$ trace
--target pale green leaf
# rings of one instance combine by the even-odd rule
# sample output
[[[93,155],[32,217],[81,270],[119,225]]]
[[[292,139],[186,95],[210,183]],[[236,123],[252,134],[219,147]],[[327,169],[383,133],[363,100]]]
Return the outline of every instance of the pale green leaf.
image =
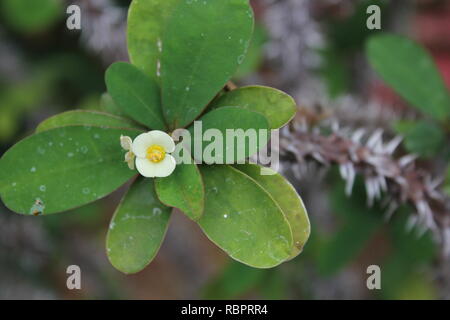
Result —
[[[269,168],[264,168],[254,164],[247,164],[243,165],[237,165],[236,168],[252,178],[264,188],[272,197],[282,210],[291,227],[293,235],[292,257],[294,257],[301,253],[302,250],[310,235],[310,224],[306,209],[301,198],[293,186],[282,176]]]
[[[114,267],[122,272],[129,274],[136,273],[144,269],[155,257],[161,245],[165,235],[171,213],[171,208],[167,207],[160,202],[156,196],[153,180],[149,179],[139,178],[132,185],[117,209],[111,221],[107,237],[107,254],[109,259]]]
[[[285,93],[274,88],[259,86],[247,86],[231,91],[221,96],[212,103],[212,108],[225,107],[238,107],[250,110],[251,111],[258,112],[265,116],[269,123],[271,129],[277,129],[287,124],[295,115],[297,108],[296,103],[292,97]]]
[[[268,268],[276,266],[290,258],[293,240],[290,226],[282,211],[269,194],[252,179],[238,170],[226,165],[216,166],[199,166],[205,184],[206,200],[204,213],[199,223],[207,236],[234,259],[250,266],[261,268]]]
[[[217,0],[198,1],[184,0],[176,9],[167,23],[162,42],[161,75],[162,97],[165,117],[170,128],[174,129],[186,126],[196,119],[231,77],[245,58],[253,30],[254,19],[252,10],[247,0],[233,0],[229,1]]]
[[[121,134],[133,137],[138,135],[140,131],[129,129],[117,129],[82,126],[68,126],[45,131],[31,136],[19,142],[6,152],[0,160],[0,195],[5,205],[13,211],[23,214],[49,214],[65,211],[92,202],[109,194],[118,188],[131,178],[136,172],[129,169],[124,160],[124,152],[120,145],[120,138]]]
[[[155,179],[156,192],[161,202],[169,206],[178,208],[186,214],[190,218],[195,221],[199,219],[202,216],[204,208],[204,185],[199,171],[196,164],[192,163],[193,164],[179,164],[171,175],[167,177]]]
[[[132,63],[143,70],[148,75],[152,77],[155,81],[159,82],[158,69],[160,64],[162,45],[162,36],[168,19],[176,7],[183,0],[133,0],[129,9],[127,38],[129,55]]]
[[[204,135],[199,134],[195,134],[195,125],[189,128],[192,138],[191,148],[193,156],[196,160],[200,161],[200,157],[205,163],[212,164],[209,162],[205,161],[205,149],[207,148],[216,149],[213,157],[219,160],[212,163],[217,164],[222,164],[224,163],[233,164],[257,153],[257,151],[266,146],[270,136],[270,132],[267,120],[264,116],[258,113],[244,109],[235,107],[223,107],[212,111],[203,116],[196,124],[201,124],[203,134],[210,129],[216,130],[220,135],[219,139],[211,138],[212,142],[204,141]],[[226,133],[229,128],[237,137]],[[260,134],[260,130],[264,130],[266,134]],[[230,147],[234,145],[234,149]],[[217,150],[214,146],[218,146]],[[221,144],[217,141],[221,141]]]

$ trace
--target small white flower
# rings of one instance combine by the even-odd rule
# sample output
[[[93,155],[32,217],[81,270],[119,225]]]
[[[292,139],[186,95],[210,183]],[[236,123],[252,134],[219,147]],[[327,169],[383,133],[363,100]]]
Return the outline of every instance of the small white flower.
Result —
[[[168,154],[175,151],[175,145],[174,141],[167,133],[155,130],[139,135],[132,144],[132,151],[136,157],[136,167],[138,171],[142,176],[150,178],[157,177],[167,177],[175,171],[176,163],[175,158]]]
[[[132,140],[130,137],[121,135],[120,139],[120,143],[123,149],[127,151],[128,151],[125,155],[125,161],[130,169],[133,170],[135,169],[135,165],[134,162],[135,156],[133,152],[132,151]]]

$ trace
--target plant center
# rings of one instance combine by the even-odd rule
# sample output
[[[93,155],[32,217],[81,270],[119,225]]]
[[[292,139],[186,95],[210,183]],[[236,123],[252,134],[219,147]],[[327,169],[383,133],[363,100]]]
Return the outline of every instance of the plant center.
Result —
[[[164,160],[166,153],[164,148],[158,145],[152,145],[147,149],[147,153],[146,158],[150,161],[154,163],[158,163]]]

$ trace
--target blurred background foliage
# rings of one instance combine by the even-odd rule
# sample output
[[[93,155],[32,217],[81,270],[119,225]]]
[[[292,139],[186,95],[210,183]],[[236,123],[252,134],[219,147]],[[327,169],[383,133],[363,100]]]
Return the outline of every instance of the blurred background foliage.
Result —
[[[312,235],[302,254],[297,258],[274,269],[257,270],[233,261],[211,244],[196,226],[180,214],[175,214],[163,246],[155,261],[145,271],[128,277],[114,270],[107,260],[103,243],[109,220],[123,189],[97,203],[63,214],[36,218],[15,215],[2,206],[0,210],[0,298],[137,299],[191,298],[222,299],[426,299],[450,298],[450,265],[431,232],[410,223],[411,207],[402,205],[390,219],[386,219],[385,210],[381,202],[369,207],[364,180],[358,176],[351,195],[346,194],[345,182],[340,177],[337,168],[332,168],[320,179],[297,179],[294,174],[289,178],[298,189],[308,207],[312,224]],[[359,1],[297,0],[254,0],[253,4],[257,18],[255,36],[247,58],[233,80],[239,85],[260,84],[275,86],[292,94],[301,107],[320,108],[336,113],[339,121],[370,130],[380,125],[380,119],[371,112],[372,102],[376,100],[387,117],[382,118],[381,127],[391,135],[401,134],[405,138],[401,152],[417,154],[420,167],[445,180],[443,189],[450,195],[449,143],[450,119],[430,116],[424,105],[416,106],[375,75],[367,60],[365,43],[376,32],[366,29],[367,7],[375,3],[382,8],[382,31],[403,34],[417,41],[430,52],[449,87],[450,79],[450,3],[438,0],[416,1],[363,0]],[[17,141],[31,133],[40,121],[59,112],[80,108],[119,112],[105,92],[103,73],[109,64],[118,60],[127,60],[125,35],[127,0],[2,0],[0,5],[0,148],[2,153]],[[66,290],[66,268],[72,263],[82,268],[83,289],[79,292]],[[65,25],[66,7],[77,3],[82,9],[82,31],[68,31]],[[371,265],[380,265],[382,273],[382,290],[371,290],[366,288],[367,268]],[[352,107],[352,112],[341,112],[341,104]],[[395,54],[396,47],[386,49]]]

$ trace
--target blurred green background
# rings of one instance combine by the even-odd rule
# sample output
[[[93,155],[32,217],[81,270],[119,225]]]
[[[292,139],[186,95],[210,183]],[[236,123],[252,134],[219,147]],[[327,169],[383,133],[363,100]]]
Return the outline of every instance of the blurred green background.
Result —
[[[123,189],[94,204],[64,214],[40,217],[27,217],[13,214],[0,204],[0,299],[252,299],[450,299],[450,263],[430,233],[407,225],[413,208],[402,206],[388,222],[380,203],[368,208],[366,190],[362,179],[357,179],[351,196],[345,195],[345,183],[339,176],[336,168],[331,168],[320,181],[303,180],[291,176],[309,210],[313,233],[302,255],[272,270],[256,270],[232,261],[206,238],[197,226],[179,213],[175,214],[162,248],[154,262],[143,272],[130,276],[121,275],[107,261],[104,242],[109,220],[122,194]],[[277,87],[293,95],[301,107],[337,108],[342,104],[355,104],[354,114],[340,113],[336,118],[347,125],[372,129],[380,126],[380,118],[370,112],[373,100],[386,107],[381,125],[386,132],[405,135],[404,152],[417,154],[422,167],[445,180],[449,159],[449,121],[436,121],[418,113],[375,76],[368,65],[364,50],[366,40],[373,33],[366,28],[366,6],[375,3],[381,6],[383,31],[401,33],[419,42],[430,51],[448,85],[450,81],[450,1],[384,1],[252,0],[257,18],[255,36],[249,55],[234,79],[237,84],[263,84]],[[109,105],[102,96],[105,91],[103,75],[108,65],[117,60],[127,60],[125,32],[128,0],[1,0],[0,5],[0,144],[1,155],[16,142],[32,133],[38,123],[51,115],[73,109],[105,110]],[[66,7],[75,3],[82,8],[82,29],[78,31],[66,29]],[[80,266],[82,271],[82,291],[66,289],[66,267],[73,264]],[[367,268],[371,265],[380,265],[382,273],[382,290],[367,290]],[[450,182],[445,189],[450,195]]]

